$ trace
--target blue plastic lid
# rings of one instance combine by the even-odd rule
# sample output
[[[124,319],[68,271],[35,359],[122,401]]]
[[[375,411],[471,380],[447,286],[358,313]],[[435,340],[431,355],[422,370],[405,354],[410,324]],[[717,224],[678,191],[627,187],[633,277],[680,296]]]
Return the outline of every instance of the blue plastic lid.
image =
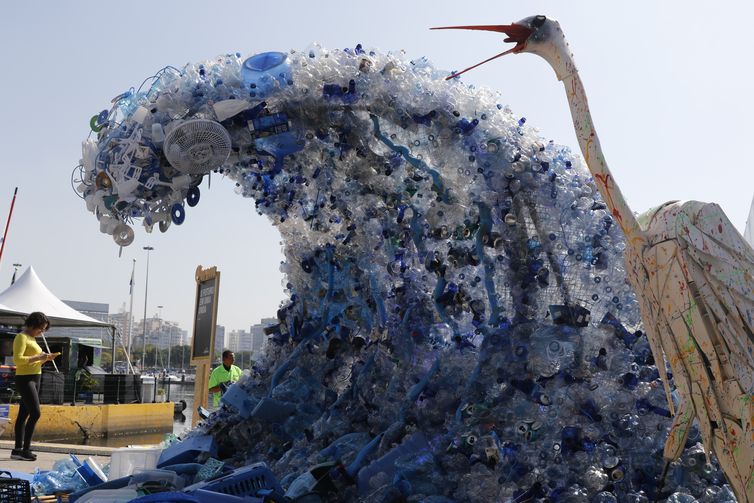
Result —
[[[252,56],[244,61],[243,67],[252,71],[263,72],[267,71],[285,62],[287,55],[281,52],[265,52]]]
[[[180,225],[184,222],[185,218],[185,210],[183,206],[179,203],[175,203],[171,209],[171,216],[172,222],[176,224],[176,225]]]

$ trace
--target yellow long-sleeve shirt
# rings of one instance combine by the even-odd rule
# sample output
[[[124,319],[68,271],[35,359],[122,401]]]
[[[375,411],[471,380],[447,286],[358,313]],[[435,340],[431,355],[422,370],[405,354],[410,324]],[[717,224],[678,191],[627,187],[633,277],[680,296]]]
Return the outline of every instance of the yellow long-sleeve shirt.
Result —
[[[44,360],[33,362],[29,362],[30,358],[43,352],[41,348],[37,343],[34,338],[22,332],[17,334],[14,339],[13,346],[13,360],[16,367],[16,375],[30,375],[41,374],[41,368]]]

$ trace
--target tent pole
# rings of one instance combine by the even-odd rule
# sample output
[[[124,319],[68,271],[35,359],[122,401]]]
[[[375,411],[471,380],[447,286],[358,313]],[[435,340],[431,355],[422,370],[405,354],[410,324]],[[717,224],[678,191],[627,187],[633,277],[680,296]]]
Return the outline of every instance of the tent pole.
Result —
[[[46,338],[44,334],[44,332],[41,333],[44,342],[47,353],[50,353],[51,352]],[[51,360],[55,369],[56,373],[59,373],[59,370],[54,360],[55,359]]]
[[[127,350],[127,348],[123,340],[122,333],[118,336],[118,339],[122,348],[126,354],[126,360],[128,368],[130,372],[130,374],[135,374],[135,372],[129,356]],[[115,330],[117,335],[117,328],[114,327]]]

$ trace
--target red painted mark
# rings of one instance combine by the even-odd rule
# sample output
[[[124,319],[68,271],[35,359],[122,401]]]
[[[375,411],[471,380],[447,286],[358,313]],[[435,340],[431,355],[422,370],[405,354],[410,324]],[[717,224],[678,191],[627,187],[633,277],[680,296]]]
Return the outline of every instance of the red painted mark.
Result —
[[[609,174],[601,175],[603,174],[594,174],[595,178],[602,184],[605,189],[605,193],[607,197],[608,203],[612,208],[612,214],[621,224],[621,228],[623,220],[622,216],[615,206],[609,185],[609,179],[611,175]]]

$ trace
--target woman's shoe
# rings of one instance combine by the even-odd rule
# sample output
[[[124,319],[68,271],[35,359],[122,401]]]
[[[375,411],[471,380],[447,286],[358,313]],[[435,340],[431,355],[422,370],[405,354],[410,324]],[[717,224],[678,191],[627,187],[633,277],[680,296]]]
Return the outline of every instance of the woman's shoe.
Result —
[[[20,460],[29,461],[36,461],[37,456],[29,450],[21,450],[14,453],[12,450],[11,458]]]
[[[15,448],[13,449],[12,449],[10,458],[13,459],[17,460],[21,460],[22,459],[21,455],[22,451],[22,449],[19,449]]]

